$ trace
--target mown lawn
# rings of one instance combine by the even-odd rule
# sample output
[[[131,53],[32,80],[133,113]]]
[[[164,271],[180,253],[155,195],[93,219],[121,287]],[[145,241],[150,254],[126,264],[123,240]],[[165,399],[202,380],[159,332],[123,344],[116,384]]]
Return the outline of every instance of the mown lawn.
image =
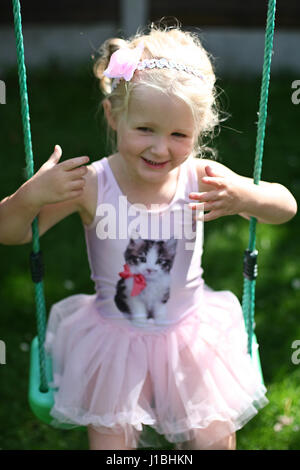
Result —
[[[272,449],[291,450],[300,449],[300,410],[298,405],[300,393],[300,365],[292,363],[292,343],[300,337],[299,307],[300,303],[300,223],[298,216],[285,225],[257,225],[257,247],[259,251],[259,276],[257,281],[256,332],[260,347],[261,360],[270,403],[248,424],[238,434],[238,449]],[[65,431],[54,429],[37,421],[29,409],[27,398],[30,341],[36,335],[34,293],[28,266],[30,246],[0,246],[0,339],[6,343],[6,365],[0,365],[0,449],[88,449],[86,434],[78,430]],[[99,94],[89,66],[78,67],[78,71],[62,72],[53,64],[45,69],[29,73],[28,80],[33,146],[37,170],[48,157],[57,143],[63,147],[63,158],[89,154],[92,162],[107,154],[105,125],[98,111]],[[283,183],[290,189],[298,201],[300,192],[299,123],[300,107],[291,103],[291,82],[297,78],[287,73],[280,76],[273,76],[271,83],[263,175],[263,180]],[[78,215],[74,215],[64,220],[41,238],[45,264],[45,290],[47,307],[64,297],[77,293],[94,293],[86,255],[83,232]],[[219,80],[219,86],[223,89],[222,98],[223,107],[232,115],[222,126],[221,134],[214,140],[219,152],[219,160],[244,176],[252,176],[260,80],[228,79]],[[205,250],[203,260],[206,282],[215,289],[229,289],[242,299],[242,253],[248,244],[248,222],[236,215],[207,223],[205,227]],[[7,87],[7,104],[0,107],[1,138],[0,199],[14,192],[24,180],[24,154],[16,71],[12,70],[4,79]],[[167,443],[160,439],[160,448],[168,448]]]

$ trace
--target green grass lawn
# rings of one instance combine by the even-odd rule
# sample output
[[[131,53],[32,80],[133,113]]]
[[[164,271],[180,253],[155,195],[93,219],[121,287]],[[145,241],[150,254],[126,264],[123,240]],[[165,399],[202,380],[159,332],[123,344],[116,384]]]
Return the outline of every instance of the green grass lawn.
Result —
[[[291,450],[300,449],[300,410],[299,406],[300,386],[300,367],[291,362],[293,340],[300,339],[299,307],[300,303],[300,278],[299,216],[284,225],[257,225],[257,247],[259,251],[259,276],[257,281],[256,320],[256,332],[259,343],[262,366],[270,403],[248,424],[238,434],[238,449],[272,449]],[[27,398],[30,341],[36,335],[34,293],[28,265],[30,246],[0,246],[0,297],[1,301],[0,338],[6,345],[6,365],[0,365],[0,449],[88,449],[87,435],[78,430],[64,431],[52,428],[37,421],[29,409]],[[88,65],[65,74],[53,64],[45,69],[28,73],[28,87],[30,104],[33,147],[37,170],[52,152],[54,144],[61,144],[63,151],[63,159],[88,154],[93,162],[109,152],[105,143],[106,129],[98,111],[99,101],[98,89]],[[300,107],[291,103],[291,84],[297,77],[288,74],[273,76],[271,81],[263,176],[264,180],[282,183],[290,189],[298,201],[300,192],[300,162],[298,142]],[[47,309],[56,301],[76,293],[93,293],[84,241],[84,235],[78,215],[73,215],[63,221],[43,236],[41,242],[45,264],[45,289]],[[222,79],[218,85],[222,88],[222,107],[232,115],[222,126],[221,132],[214,144],[219,152],[219,161],[245,176],[251,176],[253,168],[260,80]],[[203,262],[206,283],[217,290],[229,289],[242,299],[242,253],[248,244],[248,221],[233,215],[205,224],[205,248]],[[0,199],[16,190],[24,181],[24,156],[17,76],[15,69],[4,77],[7,89],[7,104],[0,106],[1,143]],[[167,449],[167,444],[161,438],[159,446]]]

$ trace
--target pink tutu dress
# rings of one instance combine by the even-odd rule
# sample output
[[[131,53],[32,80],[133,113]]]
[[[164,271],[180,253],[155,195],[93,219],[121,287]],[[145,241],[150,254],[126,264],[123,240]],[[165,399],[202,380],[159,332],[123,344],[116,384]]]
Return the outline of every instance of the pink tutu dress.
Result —
[[[95,293],[91,295],[80,294],[71,296],[53,305],[49,315],[45,346],[53,361],[53,386],[59,388],[55,393],[55,403],[51,411],[54,426],[68,427],[89,425],[100,432],[125,434],[128,447],[137,447],[144,425],[149,425],[171,442],[179,444],[197,437],[204,449],[239,429],[267,404],[266,391],[259,374],[247,353],[247,342],[241,306],[234,294],[228,291],[214,291],[205,285],[202,275],[201,260],[203,245],[203,222],[192,220],[193,211],[188,207],[190,191],[199,191],[194,157],[189,157],[180,167],[176,193],[169,205],[148,208],[130,203],[119,187],[106,157],[93,163],[98,179],[98,204],[94,222],[84,227],[91,277],[95,284]],[[144,440],[142,446],[154,445]]]

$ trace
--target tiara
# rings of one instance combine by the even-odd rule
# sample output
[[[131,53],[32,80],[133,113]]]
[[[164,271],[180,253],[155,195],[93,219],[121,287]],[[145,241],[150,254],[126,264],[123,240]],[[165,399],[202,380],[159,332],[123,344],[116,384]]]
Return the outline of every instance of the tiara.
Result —
[[[154,59],[145,59],[140,61],[144,48],[143,41],[134,49],[124,48],[119,49],[112,54],[107,68],[103,71],[104,76],[113,79],[111,89],[112,92],[119,83],[121,79],[125,79],[127,82],[131,80],[136,70],[141,71],[147,69],[159,68],[160,69],[164,68],[173,69],[186,72],[194,75],[204,80],[204,77],[201,72],[193,67],[167,60],[166,58]]]
[[[198,70],[193,67],[188,66],[183,64],[172,62],[174,61],[169,61],[164,58],[160,58],[162,59],[146,59],[138,63],[137,70],[143,70],[146,68],[158,68],[163,69],[161,68],[175,69],[179,71],[184,71],[188,73],[190,73],[198,77],[203,79],[204,77],[202,73]]]
[[[183,71],[192,74],[200,79],[204,80],[204,75],[197,69],[193,67],[187,66],[187,65],[170,61],[165,58],[159,59],[146,59],[137,63],[136,70],[142,71],[146,69],[151,69],[156,68],[161,69],[165,68],[170,69],[174,69],[178,71]],[[111,90],[113,91],[117,86],[123,77],[119,77],[112,80]]]

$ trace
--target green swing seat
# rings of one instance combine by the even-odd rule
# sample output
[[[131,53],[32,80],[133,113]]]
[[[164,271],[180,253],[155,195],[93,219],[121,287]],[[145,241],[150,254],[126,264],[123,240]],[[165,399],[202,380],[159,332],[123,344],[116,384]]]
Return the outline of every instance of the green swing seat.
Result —
[[[50,415],[50,411],[54,404],[54,389],[49,386],[52,381],[52,363],[51,358],[47,354],[45,359],[46,371],[46,376],[49,388],[47,392],[40,392],[40,372],[39,361],[38,338],[37,336],[31,341],[30,358],[29,385],[28,392],[28,398],[31,409],[36,417],[44,423],[49,424],[53,418]]]

